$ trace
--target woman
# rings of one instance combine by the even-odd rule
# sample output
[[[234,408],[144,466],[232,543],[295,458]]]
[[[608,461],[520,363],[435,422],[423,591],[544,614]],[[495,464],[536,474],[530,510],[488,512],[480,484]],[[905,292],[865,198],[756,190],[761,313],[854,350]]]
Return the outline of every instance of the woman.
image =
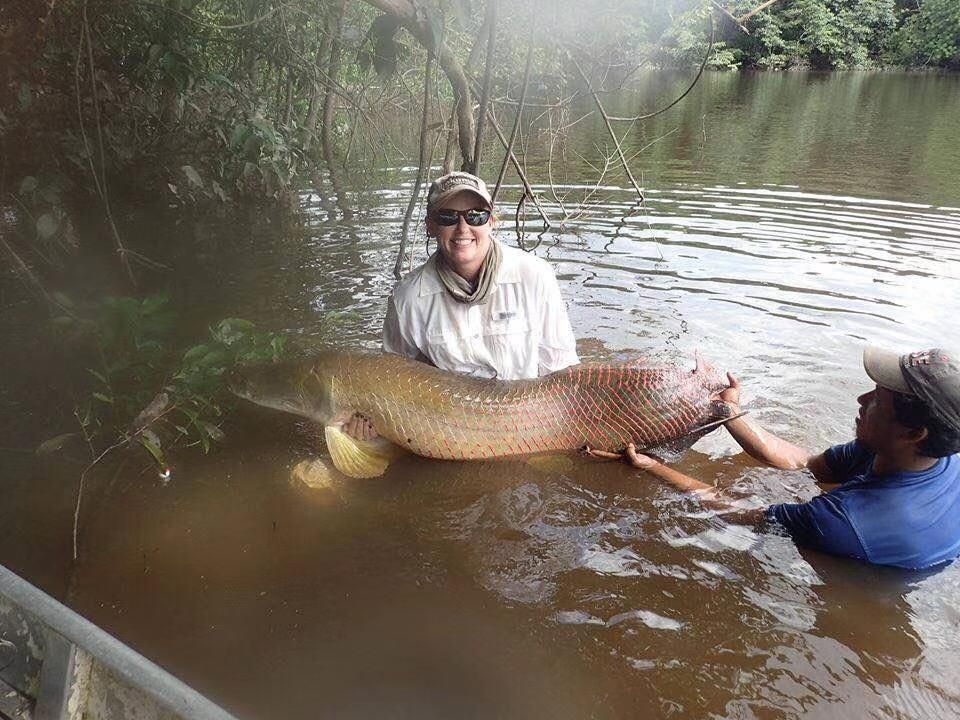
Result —
[[[500,243],[492,234],[496,221],[490,195],[482,179],[465,172],[454,172],[434,180],[428,192],[426,226],[428,236],[437,240],[437,250],[425,263],[400,280],[389,299],[383,335],[383,350],[432,364],[438,368],[477,377],[507,379],[534,378],[579,363],[572,330],[553,270],[543,259]],[[346,426],[347,432],[360,440],[375,437],[375,433],[364,419],[356,415]]]

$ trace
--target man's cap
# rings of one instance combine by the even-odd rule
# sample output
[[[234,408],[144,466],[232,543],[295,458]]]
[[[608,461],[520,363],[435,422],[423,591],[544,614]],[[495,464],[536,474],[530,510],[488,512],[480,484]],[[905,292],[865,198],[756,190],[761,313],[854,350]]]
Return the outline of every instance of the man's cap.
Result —
[[[930,407],[934,415],[952,428],[960,429],[960,354],[940,348],[903,354],[869,345],[863,352],[863,363],[866,374],[880,386],[896,392],[917,397]]]
[[[429,189],[427,200],[428,209],[438,205],[460,192],[469,191],[480,197],[492,211],[493,205],[491,196],[484,181],[478,177],[469,173],[461,171],[455,171],[434,180]]]

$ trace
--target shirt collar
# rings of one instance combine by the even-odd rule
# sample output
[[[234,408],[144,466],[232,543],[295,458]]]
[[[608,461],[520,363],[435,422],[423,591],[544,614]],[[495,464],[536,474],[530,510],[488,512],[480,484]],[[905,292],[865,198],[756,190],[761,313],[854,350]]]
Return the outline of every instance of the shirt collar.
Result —
[[[445,292],[445,288],[440,279],[436,269],[437,250],[428,258],[421,273],[419,287],[419,297],[422,297]],[[501,262],[494,285],[513,284],[521,282],[519,267],[516,262]]]

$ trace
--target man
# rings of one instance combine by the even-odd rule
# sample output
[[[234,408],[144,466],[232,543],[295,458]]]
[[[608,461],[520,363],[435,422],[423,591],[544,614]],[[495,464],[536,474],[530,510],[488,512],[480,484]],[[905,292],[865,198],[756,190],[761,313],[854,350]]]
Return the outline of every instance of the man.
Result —
[[[546,261],[501,243],[492,235],[496,223],[490,194],[483,180],[467,172],[452,172],[433,181],[427,195],[426,234],[437,241],[437,250],[425,263],[401,279],[389,299],[383,334],[383,350],[416,359],[446,370],[477,377],[508,379],[534,378],[579,363],[572,330],[555,276]],[[356,439],[367,440],[377,436],[375,431],[362,416],[354,416],[345,425],[345,431]]]
[[[814,455],[768,432],[745,416],[726,423],[730,433],[749,455],[768,465],[785,469],[808,469],[829,491],[805,503],[772,505],[764,510],[739,511],[718,497],[714,488],[671,469],[628,446],[627,456],[631,464],[684,490],[696,493],[731,521],[748,524],[770,521],[781,524],[799,545],[882,565],[921,569],[950,561],[960,555],[960,438],[960,354],[938,349],[901,355],[869,346],[862,355],[865,371],[877,386],[860,397],[855,440]],[[739,413],[740,383],[728,374],[731,386],[720,395],[735,414]]]

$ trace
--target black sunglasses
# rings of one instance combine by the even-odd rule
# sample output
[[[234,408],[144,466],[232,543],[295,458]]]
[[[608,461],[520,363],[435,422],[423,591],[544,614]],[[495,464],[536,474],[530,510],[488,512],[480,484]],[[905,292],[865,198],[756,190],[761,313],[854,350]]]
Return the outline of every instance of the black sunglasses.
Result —
[[[430,217],[439,225],[447,227],[457,225],[461,216],[469,226],[481,226],[486,224],[490,220],[491,214],[491,210],[481,209],[473,209],[462,211],[444,209],[431,212]]]

